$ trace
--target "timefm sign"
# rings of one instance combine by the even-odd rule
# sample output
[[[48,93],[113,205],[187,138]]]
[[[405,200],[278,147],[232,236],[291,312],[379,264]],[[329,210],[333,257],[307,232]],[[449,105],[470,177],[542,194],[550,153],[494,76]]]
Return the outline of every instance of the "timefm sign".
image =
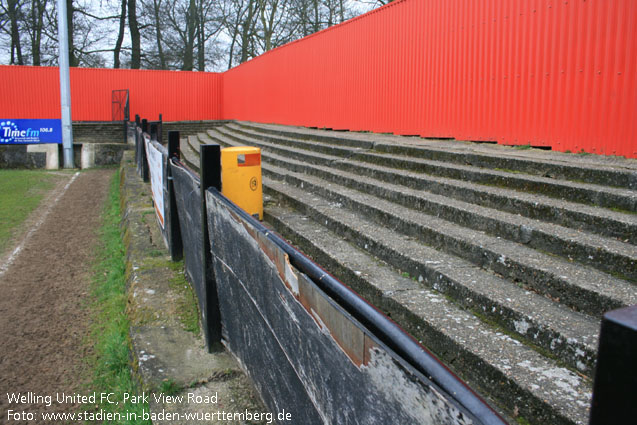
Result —
[[[0,119],[0,145],[5,144],[38,144],[51,143],[62,144],[61,120],[57,119]]]

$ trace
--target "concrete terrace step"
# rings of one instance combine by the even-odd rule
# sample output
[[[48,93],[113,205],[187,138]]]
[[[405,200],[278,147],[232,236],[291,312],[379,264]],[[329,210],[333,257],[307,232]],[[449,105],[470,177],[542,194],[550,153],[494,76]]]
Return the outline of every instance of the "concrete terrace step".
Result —
[[[199,167],[198,151],[201,143],[219,143],[225,146],[249,145],[262,147],[264,193],[272,200],[265,205],[265,220],[325,268],[378,307],[443,360],[451,368],[515,422],[538,424],[587,424],[601,313],[610,309],[636,303],[637,214],[626,212],[636,193],[632,179],[637,175],[637,161],[540,152],[455,142],[443,142],[384,135],[356,134],[247,123],[228,123],[182,140],[182,159],[195,170]]]
[[[348,158],[395,168],[468,181],[486,185],[500,186],[518,190],[539,193],[558,198],[567,197],[573,201],[610,208],[619,208],[626,211],[637,212],[637,191],[628,189],[603,186],[596,184],[587,183],[521,174],[518,170],[496,169],[489,169],[471,166],[424,159],[402,155],[389,154],[378,151],[365,150],[365,145],[360,145],[357,150],[348,150],[349,154]],[[293,143],[299,147],[309,148],[312,144],[305,141],[281,138],[280,143]],[[238,131],[238,126],[231,124],[225,127],[234,131]],[[637,169],[633,175],[637,176]],[[333,155],[338,150],[333,150]],[[256,136],[253,131],[251,135]]]
[[[587,417],[587,407],[590,403],[590,381],[546,358],[502,332],[492,328],[467,311],[460,308],[435,291],[418,282],[400,275],[398,271],[383,263],[303,215],[280,207],[268,206],[266,218],[285,236],[297,241],[301,248],[395,320],[475,388],[485,394],[499,407],[538,423],[563,424],[585,424]],[[327,203],[320,208],[335,208]],[[368,231],[375,232],[372,224]]]
[[[168,131],[179,131],[181,137],[195,135],[200,132],[204,132],[209,129],[218,126],[226,124],[226,121],[181,121],[177,122],[162,122],[162,142],[166,143],[168,139]]]
[[[344,132],[330,132],[299,127],[274,125],[244,122],[239,122],[235,124],[257,132],[305,140],[309,140],[370,149],[391,153],[399,153],[408,156],[471,165],[484,168],[498,168],[515,170],[529,174],[632,189],[637,189],[637,163],[617,157],[608,157],[592,155],[578,156],[556,152],[540,152],[536,149],[527,151],[514,148],[456,141],[448,141],[399,136]]]
[[[199,152],[199,143],[196,143],[197,139],[196,136],[189,136],[180,138],[180,158],[181,162],[194,171],[199,172],[200,165]]]
[[[575,369],[579,369],[583,373],[590,373],[594,365],[596,342],[599,322],[589,316],[575,312],[533,292],[521,288],[492,273],[481,269],[459,258],[432,249],[407,236],[395,234],[393,230],[378,226],[375,222],[362,218],[356,213],[306,190],[300,190],[278,181],[267,179],[266,193],[295,208],[331,230],[337,232],[364,250],[414,278],[419,284],[428,286],[452,298],[464,308],[472,310],[505,328],[511,333],[558,356]]]
[[[284,156],[293,156],[301,159],[305,162],[324,165],[350,171],[376,179],[400,184],[415,189],[422,190],[493,208],[574,228],[617,238],[633,243],[637,242],[637,215],[613,211],[528,193],[464,182],[456,179],[444,178],[406,171],[375,164],[366,164],[356,160],[343,159],[343,156],[328,155],[328,152],[337,152],[330,147],[327,151],[322,143],[303,142],[299,145],[293,139],[280,142],[268,137],[264,138],[257,134],[236,133],[228,130],[235,128],[227,125],[227,129],[219,128],[223,135],[242,143],[257,144]],[[336,150],[344,150],[338,146]],[[308,149],[299,149],[300,146]]]
[[[277,165],[295,171],[311,174],[371,194],[378,196],[417,210],[466,226],[549,252],[592,265],[604,271],[622,270],[631,280],[637,277],[637,247],[618,241],[568,229],[560,226],[529,219],[460,201],[451,200],[442,196],[415,190],[387,183],[379,184],[374,181],[351,173],[333,170],[333,159],[321,154],[307,155],[291,148],[281,149],[271,143],[257,142],[252,142],[265,149],[282,153],[290,157],[303,159],[303,163],[274,154],[268,154],[268,160]],[[233,144],[247,141],[218,131],[208,133],[221,142]],[[311,162],[325,164],[330,166],[311,166]]]
[[[482,270],[465,260],[423,246],[412,238],[407,246],[402,246],[403,240],[397,247],[387,247],[385,243],[363,237],[363,247],[381,247],[373,254],[418,278],[428,281],[438,289],[455,298],[467,308],[471,308],[500,323],[511,332],[519,333],[521,337],[532,339],[532,343],[552,352],[580,371],[590,373],[594,365],[598,324],[596,320],[578,314],[568,323],[589,323],[588,331],[584,333],[581,328],[567,335],[560,334],[559,327],[554,324],[538,322],[538,312],[546,312],[552,308],[552,302],[533,293],[538,302],[528,304],[530,292],[521,289],[517,286]],[[304,175],[286,171],[263,163],[264,174],[290,183],[307,191],[312,191],[314,196],[324,196],[322,185],[306,180]],[[337,228],[344,234],[351,234],[353,238],[362,238],[352,230],[360,227],[352,219],[337,223],[330,217],[319,215],[314,218]],[[284,197],[287,202],[308,213],[309,204],[299,203],[303,192],[288,186],[283,190],[275,191],[278,197]],[[424,252],[422,258],[438,258],[443,259],[424,263],[410,258],[401,254],[401,246],[408,252]],[[564,318],[575,312],[563,309],[553,317]],[[448,265],[452,264],[458,269],[436,268],[437,263]],[[325,201],[337,205],[344,205],[340,201],[329,198]],[[387,239],[390,240],[395,231],[389,230]],[[272,190],[273,183],[268,183],[265,190]],[[530,310],[520,311],[520,306],[531,307]],[[503,296],[494,296],[497,287]],[[521,294],[517,297],[511,298],[511,292]],[[622,303],[621,299],[616,298],[613,302]],[[469,278],[472,282],[467,286],[465,282]],[[581,303],[581,297],[572,302]],[[587,335],[583,341],[578,336]],[[360,205],[356,209],[360,216]],[[592,296],[604,297],[608,294]],[[631,294],[635,291],[626,291]]]

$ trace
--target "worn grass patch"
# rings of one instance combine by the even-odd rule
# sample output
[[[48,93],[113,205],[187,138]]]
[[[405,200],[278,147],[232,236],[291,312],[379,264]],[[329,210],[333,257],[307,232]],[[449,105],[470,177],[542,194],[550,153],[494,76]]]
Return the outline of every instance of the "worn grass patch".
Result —
[[[86,411],[104,412],[111,415],[112,420],[107,420],[102,423],[133,424],[150,424],[150,420],[142,421],[142,409],[149,412],[148,403],[138,403],[124,402],[124,394],[137,395],[141,389],[133,377],[129,364],[129,353],[130,347],[129,328],[130,324],[125,312],[127,298],[125,275],[125,251],[119,228],[120,219],[119,172],[113,176],[100,230],[100,243],[96,257],[91,293],[93,301],[91,307],[93,317],[87,342],[92,353],[87,360],[89,372],[88,393],[112,393],[110,400],[120,404],[111,403],[98,397],[95,404],[83,406]]]
[[[16,230],[25,220],[34,209],[37,208],[47,191],[51,189],[54,185],[55,175],[44,170],[9,170],[5,169],[0,171],[0,247],[5,247],[10,239],[14,236]],[[0,253],[4,249],[0,248]]]

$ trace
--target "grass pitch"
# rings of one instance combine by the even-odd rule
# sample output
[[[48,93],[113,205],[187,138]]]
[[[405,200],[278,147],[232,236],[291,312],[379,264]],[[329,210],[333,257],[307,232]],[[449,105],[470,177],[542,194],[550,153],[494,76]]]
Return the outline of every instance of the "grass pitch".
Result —
[[[26,219],[40,204],[46,193],[53,188],[57,176],[51,172],[43,170],[16,170],[0,169],[0,254],[4,252],[11,238],[15,236]]]

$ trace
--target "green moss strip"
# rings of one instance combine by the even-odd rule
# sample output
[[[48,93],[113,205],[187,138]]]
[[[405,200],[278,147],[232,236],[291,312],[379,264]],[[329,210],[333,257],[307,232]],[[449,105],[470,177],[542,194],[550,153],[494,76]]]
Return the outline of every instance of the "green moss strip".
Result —
[[[196,296],[194,291],[186,279],[183,270],[183,261],[172,263],[171,268],[176,272],[174,276],[171,280],[171,286],[179,296],[177,300],[177,315],[185,330],[192,333],[197,336],[200,336],[199,310]]]
[[[84,406],[84,410],[90,410],[119,413],[121,417],[116,421],[102,423],[133,424],[151,424],[149,420],[142,420],[142,410],[149,411],[148,403],[138,403],[124,402],[126,394],[130,396],[141,394],[139,385],[132,375],[129,362],[130,344],[129,329],[130,323],[126,315],[125,249],[121,239],[120,226],[120,218],[119,171],[112,179],[100,231],[100,241],[94,268],[94,276],[92,284],[92,321],[88,343],[92,352],[88,359],[89,376],[88,393],[96,392],[98,396],[95,405]],[[107,399],[100,400],[99,393],[111,394],[110,399],[119,403],[109,403]]]

